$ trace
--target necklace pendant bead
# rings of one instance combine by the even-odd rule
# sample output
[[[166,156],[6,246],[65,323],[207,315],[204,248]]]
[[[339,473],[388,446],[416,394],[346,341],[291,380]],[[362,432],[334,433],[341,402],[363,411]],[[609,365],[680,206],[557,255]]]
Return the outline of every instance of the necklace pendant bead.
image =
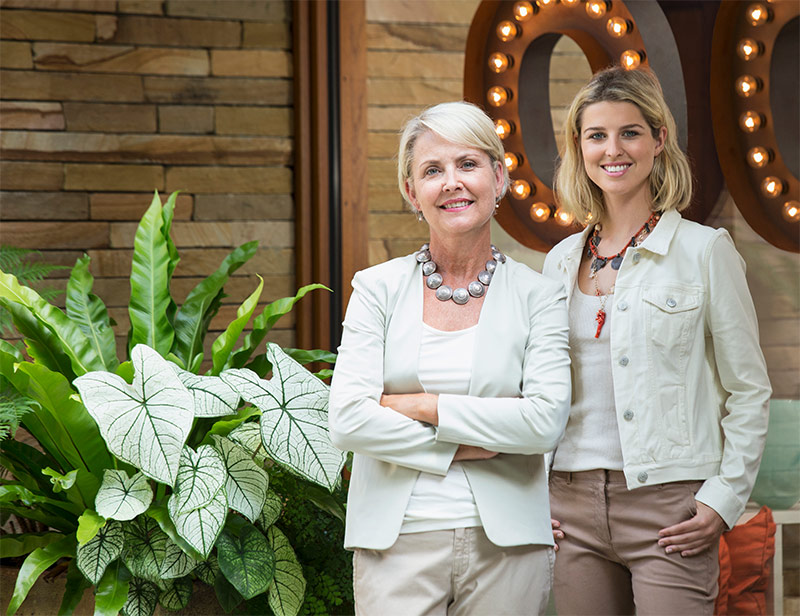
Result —
[[[451,288],[447,285],[440,285],[436,290],[435,295],[438,300],[443,301],[448,301],[453,296],[453,292]]]
[[[494,249],[493,251],[492,249],[492,256],[494,260],[500,263],[505,263],[506,259],[505,255],[497,250],[498,249]]]
[[[417,252],[415,256],[416,260],[420,263],[425,263],[431,261],[431,255],[429,250],[425,249]]]
[[[432,261],[428,261],[422,264],[422,269],[424,276],[429,276],[435,272],[437,268],[436,263]]]
[[[488,260],[485,265],[485,269],[490,273],[493,274],[495,271],[498,264],[495,260],[491,259],[493,260]]]
[[[613,270],[619,270],[622,264],[623,259],[623,255],[616,255],[611,261],[611,266]]]
[[[468,290],[469,294],[473,297],[480,297],[484,295],[485,291],[485,287],[481,282],[477,281],[472,281],[468,286]]]
[[[433,289],[438,289],[442,285],[443,281],[443,277],[438,273],[434,273],[427,277],[426,284],[428,288]]]
[[[420,250],[429,250],[429,243],[425,243],[421,246]]]
[[[461,305],[466,304],[470,296],[466,288],[461,287],[454,290],[452,296],[453,301],[457,304]]]
[[[489,285],[493,275],[486,270],[482,270],[478,275],[478,279],[482,284],[487,286]]]

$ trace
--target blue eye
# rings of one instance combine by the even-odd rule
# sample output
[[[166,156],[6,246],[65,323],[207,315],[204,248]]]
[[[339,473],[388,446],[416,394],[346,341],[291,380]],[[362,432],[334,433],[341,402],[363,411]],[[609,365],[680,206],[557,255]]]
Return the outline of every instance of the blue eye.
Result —
[[[474,161],[468,161],[464,161],[464,162],[461,167],[468,169],[472,169],[476,167],[476,165]]]
[[[587,137],[591,140],[597,140],[601,139],[605,137],[604,133],[598,132],[596,132],[591,134]]]
[[[425,170],[424,175],[428,176],[438,173],[438,169],[433,167],[432,167]]]
[[[623,132],[623,136],[629,138],[638,136],[640,134],[638,131],[634,130],[627,130]]]

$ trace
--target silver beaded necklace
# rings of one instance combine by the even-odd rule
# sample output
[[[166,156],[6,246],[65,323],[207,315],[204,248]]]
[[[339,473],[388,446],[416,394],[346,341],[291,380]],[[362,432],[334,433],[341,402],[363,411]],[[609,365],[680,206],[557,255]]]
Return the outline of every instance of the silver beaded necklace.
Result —
[[[441,301],[451,300],[457,304],[462,305],[466,304],[471,296],[476,298],[483,296],[489,284],[498,265],[506,262],[506,256],[491,244],[491,253],[493,258],[487,261],[484,269],[477,276],[477,280],[471,282],[467,288],[460,287],[454,290],[449,286],[443,284],[443,276],[437,272],[437,264],[432,260],[428,242],[426,243],[415,254],[416,261],[422,264],[422,271],[426,279],[426,286],[435,291],[436,298]]]

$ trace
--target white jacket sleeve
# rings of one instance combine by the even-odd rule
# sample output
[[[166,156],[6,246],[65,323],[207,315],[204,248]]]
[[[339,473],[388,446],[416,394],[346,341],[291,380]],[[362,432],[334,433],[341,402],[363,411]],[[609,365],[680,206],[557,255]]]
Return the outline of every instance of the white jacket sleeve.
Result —
[[[335,446],[346,451],[351,451],[387,462],[434,474],[446,475],[457,448],[457,444],[436,441],[435,428],[406,417],[378,404],[384,389],[384,359],[386,311],[386,298],[378,297],[370,285],[364,284],[359,273],[353,278],[353,292],[347,308],[342,339],[334,372],[330,394],[329,415],[330,435]]]
[[[757,318],[745,277],[744,263],[726,231],[720,230],[710,244],[706,271],[708,276],[709,307],[707,321],[721,385],[728,394],[725,404],[726,413],[721,419],[723,438],[723,448],[719,474],[707,479],[695,498],[708,505],[718,513],[729,527],[733,526],[743,511],[755,481],[766,437],[771,389],[762,352],[759,343]]]
[[[568,419],[571,387],[566,298],[562,284],[542,278],[542,287],[530,310],[530,319],[523,363],[520,397],[480,397],[464,395],[440,394],[438,405],[439,424],[437,434],[438,440],[477,446],[502,453],[523,454],[540,454],[552,450],[562,436]]]

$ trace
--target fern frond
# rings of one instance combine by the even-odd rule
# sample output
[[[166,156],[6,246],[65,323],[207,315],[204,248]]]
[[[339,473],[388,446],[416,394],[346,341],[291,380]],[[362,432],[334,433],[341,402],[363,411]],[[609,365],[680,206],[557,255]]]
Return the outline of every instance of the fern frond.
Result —
[[[6,439],[9,435],[13,437],[23,417],[28,413],[35,410],[37,403],[32,399],[19,393],[5,377],[0,376],[0,440]]]

